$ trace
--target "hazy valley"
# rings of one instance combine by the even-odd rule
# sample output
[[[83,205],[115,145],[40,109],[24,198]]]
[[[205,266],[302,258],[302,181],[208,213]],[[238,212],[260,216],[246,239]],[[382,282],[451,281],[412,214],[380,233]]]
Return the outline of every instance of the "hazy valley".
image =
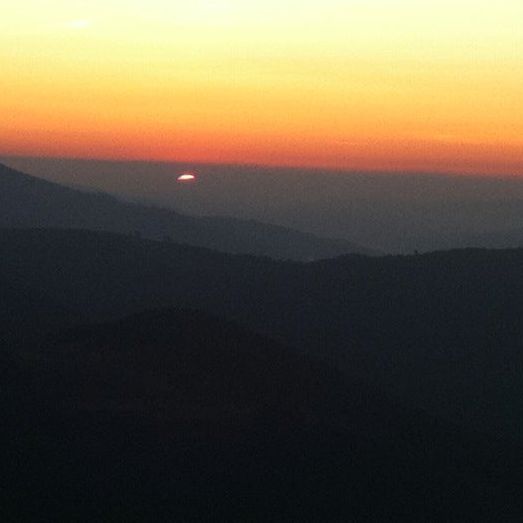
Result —
[[[187,215],[233,217],[273,224],[328,238],[337,238],[358,244],[352,248],[359,252],[366,247],[382,253],[408,253],[467,247],[496,248],[510,248],[523,246],[523,182],[519,177],[468,176],[416,173],[338,171],[223,165],[143,162],[112,162],[64,159],[26,158],[5,158],[5,164],[61,184],[113,194],[123,199],[171,209]],[[176,182],[177,175],[187,169],[198,173],[199,183],[184,187]]]

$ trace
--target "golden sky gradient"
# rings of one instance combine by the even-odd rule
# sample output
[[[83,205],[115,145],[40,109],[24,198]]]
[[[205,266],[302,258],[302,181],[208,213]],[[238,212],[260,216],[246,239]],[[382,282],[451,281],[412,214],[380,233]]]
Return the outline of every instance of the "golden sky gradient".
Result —
[[[334,0],[147,0],[2,0],[0,23],[0,154],[170,160],[324,166],[339,168],[414,170],[474,173],[523,174],[523,4],[522,0]]]

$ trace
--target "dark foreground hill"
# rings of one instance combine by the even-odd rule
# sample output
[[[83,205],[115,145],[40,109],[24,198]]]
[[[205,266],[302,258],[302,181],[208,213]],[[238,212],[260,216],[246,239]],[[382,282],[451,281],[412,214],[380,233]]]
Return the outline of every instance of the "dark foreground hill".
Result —
[[[277,226],[251,221],[223,218],[191,217],[167,210],[123,202],[102,193],[90,193],[68,188],[21,173],[0,164],[0,227],[19,228],[78,228],[138,235],[149,238],[167,240],[210,248],[226,252],[264,255],[280,259],[315,260],[354,252],[371,253],[371,251],[343,240],[331,240]]]
[[[521,481],[517,460],[519,453],[437,421],[420,412],[399,407],[362,384],[350,384],[344,376],[317,361],[231,323],[197,312],[166,310],[140,314],[114,322],[65,330],[11,360],[2,357],[2,479],[1,488],[3,521],[168,521],[472,521],[489,520],[518,521],[521,514],[516,487]]]
[[[519,373],[523,367],[523,250],[493,251],[465,250],[406,257],[369,258],[354,256],[315,264],[285,263],[254,257],[229,255],[198,248],[94,232],[48,231],[0,231],[0,290],[5,298],[0,303],[4,340],[24,337],[28,343],[47,329],[114,318],[151,308],[176,307],[195,308],[230,318],[292,346],[329,358],[351,375],[372,382],[414,406],[424,408],[472,430],[523,440],[523,388]]]

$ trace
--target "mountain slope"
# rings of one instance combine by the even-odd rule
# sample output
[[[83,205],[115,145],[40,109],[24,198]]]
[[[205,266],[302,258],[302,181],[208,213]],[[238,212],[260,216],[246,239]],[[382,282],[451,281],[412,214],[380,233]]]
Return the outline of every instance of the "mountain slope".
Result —
[[[65,185],[87,186],[133,201],[146,200],[155,204],[173,208],[190,215],[226,215],[273,223],[326,237],[343,238],[390,253],[409,253],[468,247],[509,248],[523,245],[521,226],[523,215],[523,179],[519,177],[497,177],[457,176],[425,173],[369,172],[336,172],[315,169],[227,165],[107,161],[49,158],[9,157],[0,160],[16,169]],[[176,184],[173,174],[191,169],[198,171],[201,182],[185,191]]]
[[[149,308],[178,307],[194,308],[232,319],[283,342],[333,360],[349,374],[371,381],[418,407],[422,407],[479,432],[501,433],[520,440],[523,429],[523,390],[519,373],[523,365],[523,250],[492,251],[474,250],[444,252],[418,256],[373,258],[355,256],[310,264],[279,262],[264,258],[230,255],[199,248],[86,231],[26,230],[0,231],[0,289],[9,289],[11,299],[0,301],[0,318],[5,317],[4,330],[29,336],[44,329],[44,320],[55,325],[108,320]],[[37,317],[41,328],[30,328]]]
[[[345,241],[330,240],[276,226],[250,221],[243,221],[230,218],[201,218],[185,216],[172,211],[122,202],[105,194],[81,192],[23,174],[0,164],[0,227],[35,228],[73,228],[99,230],[140,235],[149,238],[168,240],[211,248],[227,252],[263,255],[283,259],[311,260],[331,257],[352,252],[371,252]]]
[[[172,519],[187,521],[378,521],[390,518],[406,521],[433,520],[460,521],[495,516],[502,507],[506,521],[516,521],[520,512],[510,483],[519,479],[517,467],[510,464],[512,452],[435,421],[422,413],[398,407],[366,386],[350,384],[342,375],[319,362],[236,325],[196,311],[166,310],[148,312],[108,323],[78,327],[52,337],[29,357],[22,358],[17,366],[7,365],[3,383],[11,394],[2,394],[4,416],[0,450],[7,458],[3,464],[3,508],[10,506],[18,522],[23,514],[45,520],[113,519],[138,521]]]

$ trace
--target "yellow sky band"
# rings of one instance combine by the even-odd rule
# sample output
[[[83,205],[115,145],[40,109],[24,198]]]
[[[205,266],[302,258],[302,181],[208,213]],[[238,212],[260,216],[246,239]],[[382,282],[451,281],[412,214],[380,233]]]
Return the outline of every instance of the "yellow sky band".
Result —
[[[5,0],[0,21],[0,153],[90,157],[239,162],[369,169],[419,170],[495,174],[523,174],[523,30],[523,1],[509,0],[496,2],[460,0],[347,0],[301,1],[195,0],[191,2],[119,0],[23,0]]]

